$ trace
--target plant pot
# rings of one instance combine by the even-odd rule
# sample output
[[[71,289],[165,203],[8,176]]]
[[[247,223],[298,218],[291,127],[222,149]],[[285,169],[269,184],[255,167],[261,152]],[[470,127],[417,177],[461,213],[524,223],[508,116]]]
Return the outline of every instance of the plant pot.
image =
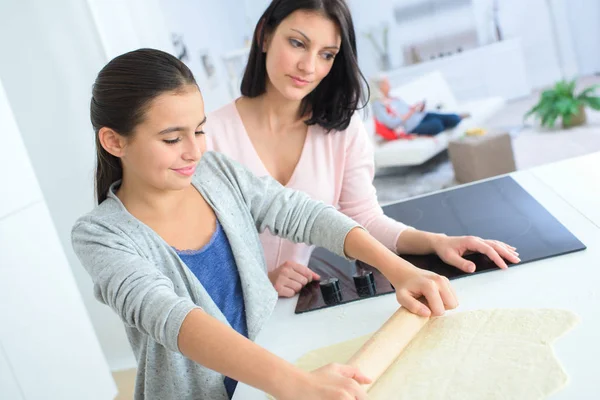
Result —
[[[567,129],[575,126],[579,126],[585,124],[587,120],[585,108],[584,106],[580,106],[579,111],[579,112],[571,117],[570,123],[567,124],[563,118],[562,123],[563,128]]]

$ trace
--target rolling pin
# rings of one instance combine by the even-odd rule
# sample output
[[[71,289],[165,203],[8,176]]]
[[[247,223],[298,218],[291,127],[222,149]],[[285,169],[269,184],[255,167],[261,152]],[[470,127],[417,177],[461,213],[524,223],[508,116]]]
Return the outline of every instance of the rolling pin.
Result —
[[[367,391],[397,358],[405,348],[429,320],[429,317],[424,317],[414,314],[401,306],[346,363],[357,368],[365,375],[371,379],[372,383],[363,386]]]

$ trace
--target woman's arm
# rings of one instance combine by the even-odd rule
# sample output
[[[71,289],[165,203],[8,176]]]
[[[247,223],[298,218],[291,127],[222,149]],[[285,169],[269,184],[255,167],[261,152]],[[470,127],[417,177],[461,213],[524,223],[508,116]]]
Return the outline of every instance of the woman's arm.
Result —
[[[419,111],[417,106],[416,105],[414,106],[410,106],[408,111],[400,117],[402,119],[403,123],[405,122],[411,117],[418,111]]]
[[[449,236],[441,234],[411,229],[402,233],[399,237],[397,243],[397,251],[401,254],[414,254],[418,255],[435,253],[446,263],[455,267],[465,272],[475,272],[476,266],[473,262],[463,258],[463,255],[473,252],[477,252],[485,255],[497,265],[500,269],[506,269],[508,264],[503,260],[507,260],[513,263],[518,263],[521,261],[515,248],[505,243],[495,240],[488,240],[473,236]]]
[[[373,146],[369,138],[363,123],[357,113],[352,118],[350,125],[341,137],[344,141],[345,153],[335,154],[342,160],[335,165],[340,165],[341,169],[336,171],[336,180],[341,180],[340,195],[338,201],[338,207],[340,211],[357,222],[368,230],[370,234],[392,251],[396,251],[396,247],[400,236],[403,236],[408,227],[404,224],[385,215],[378,201],[376,190],[373,184],[375,170]]]

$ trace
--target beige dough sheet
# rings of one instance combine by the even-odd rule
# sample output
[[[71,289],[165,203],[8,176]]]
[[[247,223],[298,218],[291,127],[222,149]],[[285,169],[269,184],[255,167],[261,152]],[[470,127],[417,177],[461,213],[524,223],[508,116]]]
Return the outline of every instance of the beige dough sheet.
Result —
[[[509,399],[528,400],[543,399],[567,385],[568,378],[554,354],[551,344],[558,338],[577,324],[578,318],[570,311],[547,309],[492,309],[449,314],[443,317],[431,319],[414,338],[395,361],[368,391],[371,400],[417,400],[466,400]],[[299,359],[296,364],[304,370],[313,370],[332,362],[345,363],[357,352],[371,335],[311,351]]]

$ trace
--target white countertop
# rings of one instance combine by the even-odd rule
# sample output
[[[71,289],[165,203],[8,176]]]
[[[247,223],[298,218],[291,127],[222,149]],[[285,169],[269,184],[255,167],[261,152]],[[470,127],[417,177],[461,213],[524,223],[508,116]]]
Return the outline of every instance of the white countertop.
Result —
[[[461,303],[456,312],[492,308],[558,308],[570,310],[580,316],[582,322],[557,341],[554,347],[557,356],[570,378],[570,384],[550,399],[600,399],[600,152],[588,156],[580,157],[524,171],[509,174],[583,243],[587,246],[586,250],[514,267],[504,271],[499,270],[452,281]],[[271,318],[257,339],[259,345],[292,362],[309,351],[373,332],[379,328],[398,307],[395,296],[391,294],[298,315],[294,314],[297,298],[280,300]],[[236,390],[234,400],[265,400],[265,394],[240,382]]]

